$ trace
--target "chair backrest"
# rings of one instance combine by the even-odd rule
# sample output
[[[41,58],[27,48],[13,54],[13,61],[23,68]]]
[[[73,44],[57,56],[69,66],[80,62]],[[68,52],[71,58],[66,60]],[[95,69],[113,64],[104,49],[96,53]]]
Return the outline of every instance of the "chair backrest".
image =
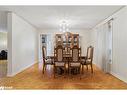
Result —
[[[67,47],[64,47],[63,54],[65,55],[67,52]]]
[[[87,48],[87,59],[91,59],[92,62],[93,59],[93,55],[94,47],[90,46]]]
[[[79,49],[79,56],[81,56],[81,46]]]
[[[46,47],[44,46],[42,46],[42,50],[43,62],[45,64],[46,52]]]
[[[55,50],[56,54],[55,55],[55,61],[57,61],[62,62],[63,60],[63,47],[60,45],[56,47]]]
[[[68,53],[71,54],[72,54],[72,52],[71,47],[68,47]]]
[[[42,46],[42,52],[43,58],[46,58],[46,47],[44,46]]]
[[[74,62],[78,62],[79,60],[79,48],[76,46],[75,45],[72,49],[72,61]]]

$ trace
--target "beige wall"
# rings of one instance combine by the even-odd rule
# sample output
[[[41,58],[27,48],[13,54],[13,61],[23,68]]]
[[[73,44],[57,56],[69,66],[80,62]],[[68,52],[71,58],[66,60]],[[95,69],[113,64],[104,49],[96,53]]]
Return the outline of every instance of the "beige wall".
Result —
[[[35,28],[27,22],[20,17],[13,13],[9,13],[8,16],[8,33],[9,37],[8,35],[9,40],[8,38],[9,44],[9,59],[8,72],[8,76],[12,76],[18,73],[32,65],[36,63],[37,61],[37,51],[38,47],[37,42],[37,32]]]
[[[127,82],[127,60],[126,62],[127,54],[127,7],[125,7],[123,8],[105,20],[98,25],[93,29],[92,34],[93,34],[92,36],[93,40],[92,38],[92,44],[96,46],[96,40],[97,42],[96,38],[97,38],[96,30],[95,28],[97,27],[101,27],[101,25],[105,23],[107,21],[112,18],[114,18],[113,23],[113,28],[112,39],[113,37],[112,46],[113,46],[112,51],[113,49],[112,54],[113,52],[112,56],[113,60],[112,58],[111,70],[111,74],[124,81]]]

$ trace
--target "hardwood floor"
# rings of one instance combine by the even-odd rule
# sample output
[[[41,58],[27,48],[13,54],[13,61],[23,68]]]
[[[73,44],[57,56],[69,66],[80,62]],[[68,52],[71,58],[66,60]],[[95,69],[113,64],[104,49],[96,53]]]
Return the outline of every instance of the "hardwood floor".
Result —
[[[98,69],[95,65],[94,68],[94,74],[91,74],[91,72],[86,70],[85,69],[83,76],[82,74],[82,79],[80,80],[78,75],[74,76],[68,76],[68,75],[65,77],[60,77],[60,76],[55,78],[54,80],[52,72],[52,67],[50,66],[46,67],[48,68],[46,73],[43,76],[41,72],[41,71],[38,66],[38,64],[36,64],[34,65],[22,72],[18,74],[13,77],[9,78],[10,77],[2,78],[0,80],[0,86],[3,86],[12,87],[12,89],[127,89],[127,84],[118,79],[113,76],[109,74],[106,74]]]
[[[5,77],[7,74],[7,60],[0,60],[0,78]]]

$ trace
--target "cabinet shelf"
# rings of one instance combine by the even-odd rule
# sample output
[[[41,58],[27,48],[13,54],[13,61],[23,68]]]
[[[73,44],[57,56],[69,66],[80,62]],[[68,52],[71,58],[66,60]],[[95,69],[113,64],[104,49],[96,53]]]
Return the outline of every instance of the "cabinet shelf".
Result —
[[[56,46],[61,45],[63,45],[65,47],[71,47],[75,46],[75,45],[79,47],[79,34],[73,34],[69,32],[65,32],[67,33],[60,34],[56,34]]]

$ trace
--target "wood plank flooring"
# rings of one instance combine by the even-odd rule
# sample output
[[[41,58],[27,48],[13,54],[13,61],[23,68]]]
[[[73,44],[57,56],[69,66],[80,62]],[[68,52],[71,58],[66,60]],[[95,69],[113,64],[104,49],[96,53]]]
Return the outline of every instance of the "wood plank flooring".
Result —
[[[89,71],[85,70],[81,80],[80,79],[78,75],[73,76],[69,76],[67,75],[64,77],[60,77],[60,76],[55,78],[54,80],[52,72],[53,70],[51,66],[46,67],[48,68],[44,76],[39,68],[38,64],[36,64],[18,74],[13,77],[8,78],[10,77],[2,78],[0,80],[0,86],[3,86],[12,87],[12,89],[127,89],[127,84],[124,82],[120,80],[109,74],[106,74],[98,69],[95,65],[94,68],[94,72],[92,75],[89,69]]]
[[[7,74],[7,60],[0,60],[0,78],[5,77]]]

